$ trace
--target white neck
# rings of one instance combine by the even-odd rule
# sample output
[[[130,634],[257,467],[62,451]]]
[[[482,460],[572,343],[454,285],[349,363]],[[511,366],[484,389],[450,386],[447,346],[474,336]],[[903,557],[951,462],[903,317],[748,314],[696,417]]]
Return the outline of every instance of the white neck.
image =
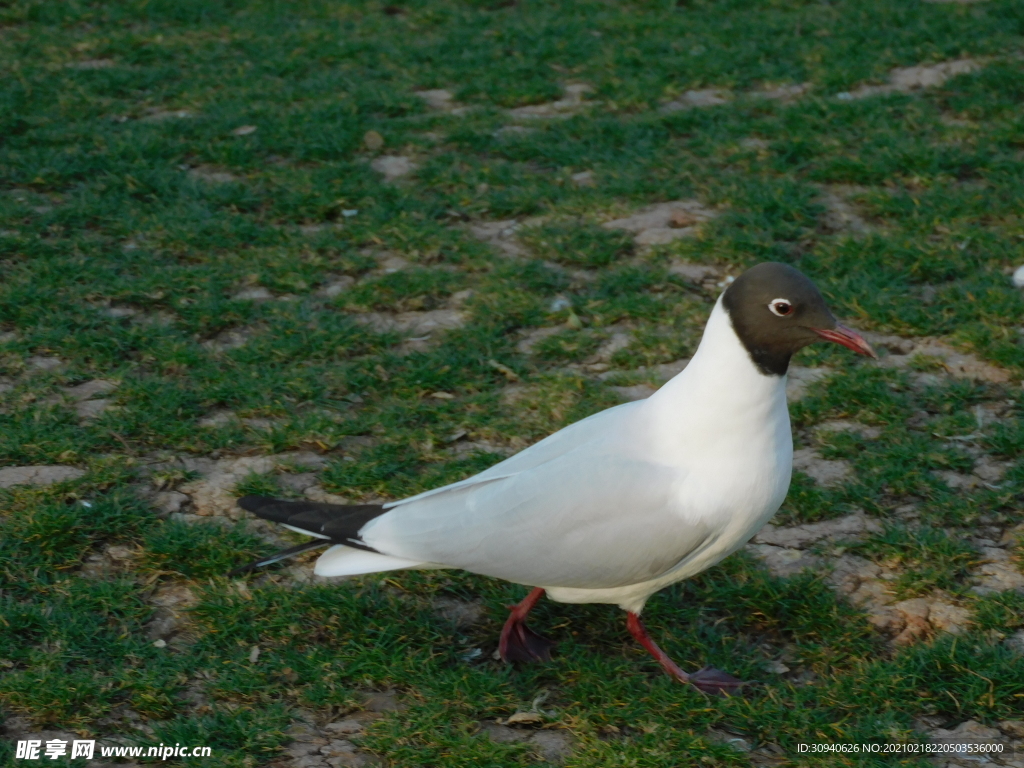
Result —
[[[700,344],[689,365],[644,403],[655,423],[664,426],[658,430],[676,451],[682,450],[678,444],[697,434],[725,449],[724,443],[746,440],[754,433],[783,429],[790,431],[785,395],[786,376],[764,375],[757,369],[734,329],[720,297],[709,318]],[[693,456],[716,446],[707,443],[693,446]]]

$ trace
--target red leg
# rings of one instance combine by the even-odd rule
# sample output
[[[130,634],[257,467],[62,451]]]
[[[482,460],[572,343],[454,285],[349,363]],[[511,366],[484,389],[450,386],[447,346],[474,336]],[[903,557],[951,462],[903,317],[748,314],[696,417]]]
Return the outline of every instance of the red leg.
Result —
[[[548,661],[552,657],[550,652],[554,642],[534,632],[526,625],[525,620],[530,611],[545,593],[544,588],[534,588],[523,601],[511,608],[511,612],[501,632],[499,643],[499,654],[505,662],[519,662]]]
[[[692,674],[684,673],[668,655],[664,653],[650,637],[638,614],[627,611],[627,628],[633,636],[658,662],[666,672],[681,682],[693,685],[703,692],[724,695],[729,695],[737,692],[744,682],[726,673],[710,667],[706,667]]]

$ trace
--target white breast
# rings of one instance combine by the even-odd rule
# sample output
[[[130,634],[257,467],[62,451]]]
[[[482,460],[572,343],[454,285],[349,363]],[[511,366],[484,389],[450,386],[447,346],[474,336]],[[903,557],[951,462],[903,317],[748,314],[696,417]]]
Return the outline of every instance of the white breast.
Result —
[[[760,374],[734,332],[720,301],[711,314],[701,345],[688,367],[645,402],[641,417],[650,436],[650,457],[658,462],[684,468],[674,494],[678,513],[688,525],[706,526],[714,533],[704,547],[682,559],[673,569],[653,580],[613,590],[548,590],[552,599],[568,602],[611,602],[637,612],[649,596],[663,587],[707,569],[744,545],[776,512],[785,498],[791,479],[793,446],[783,377]]]

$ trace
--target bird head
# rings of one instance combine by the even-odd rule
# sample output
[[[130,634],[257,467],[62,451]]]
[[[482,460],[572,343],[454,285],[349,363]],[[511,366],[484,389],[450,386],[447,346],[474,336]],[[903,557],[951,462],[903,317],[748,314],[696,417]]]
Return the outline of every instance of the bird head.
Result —
[[[794,267],[779,262],[764,262],[747,270],[728,287],[722,300],[736,334],[761,372],[770,375],[786,374],[791,356],[805,346],[822,340],[837,343],[863,355],[878,357],[865,339],[855,331],[838,323],[815,284],[806,276]]]

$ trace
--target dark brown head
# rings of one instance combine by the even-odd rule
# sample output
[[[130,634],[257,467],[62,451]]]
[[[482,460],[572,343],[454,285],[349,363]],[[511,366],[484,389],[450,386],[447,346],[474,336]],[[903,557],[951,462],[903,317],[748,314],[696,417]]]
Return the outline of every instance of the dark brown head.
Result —
[[[759,370],[766,375],[782,375],[786,373],[791,356],[801,348],[823,339],[841,344],[861,354],[877,357],[863,338],[854,331],[837,323],[814,283],[794,267],[778,262],[765,262],[748,269],[728,287],[723,297],[723,306],[729,315],[735,332]]]

